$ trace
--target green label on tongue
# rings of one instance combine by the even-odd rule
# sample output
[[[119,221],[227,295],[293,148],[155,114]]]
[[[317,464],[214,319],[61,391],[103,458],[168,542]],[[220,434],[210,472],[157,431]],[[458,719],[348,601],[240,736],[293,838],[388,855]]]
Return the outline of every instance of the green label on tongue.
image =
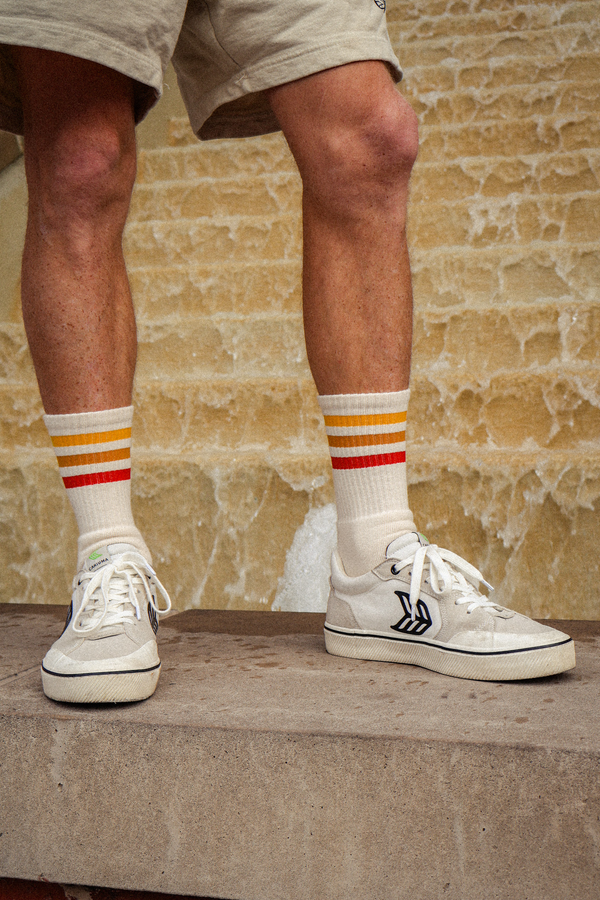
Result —
[[[91,560],[95,560],[103,556],[103,554],[101,550],[96,550],[89,555],[89,559]]]
[[[419,532],[419,536],[425,544],[429,544],[429,542],[426,536],[423,534]]]

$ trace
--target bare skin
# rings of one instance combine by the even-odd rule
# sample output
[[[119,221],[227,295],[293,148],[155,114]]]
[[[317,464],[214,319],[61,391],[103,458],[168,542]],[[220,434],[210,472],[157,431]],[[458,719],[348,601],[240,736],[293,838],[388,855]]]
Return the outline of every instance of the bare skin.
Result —
[[[20,79],[25,118],[25,161],[29,192],[29,211],[22,272],[22,303],[25,326],[46,413],[57,414],[130,406],[136,355],[136,328],[121,243],[135,175],[136,160],[132,84],[129,78],[97,64],[53,52],[28,48],[12,48]]]
[[[123,76],[97,64],[51,52],[26,48],[13,48],[21,83],[25,115],[25,154],[30,200],[22,285],[24,319],[44,406],[51,415],[130,405],[136,350],[135,324],[121,243],[135,172],[135,147],[132,82]],[[417,147],[416,120],[411,108],[398,96],[385,66],[378,62],[359,62],[323,72],[269,91],[271,103],[296,159],[303,180],[304,248],[304,317],[309,362],[320,394],[396,391],[409,386],[412,302],[405,228],[408,182]]]
[[[417,124],[414,112],[396,91],[386,67],[381,62],[368,61],[341,66],[271,90],[270,101],[298,165],[303,181],[303,216],[304,250],[303,285],[304,322],[308,358],[319,394],[365,393],[404,390],[409,384],[412,331],[412,295],[406,235],[406,209],[410,173],[417,151]]]

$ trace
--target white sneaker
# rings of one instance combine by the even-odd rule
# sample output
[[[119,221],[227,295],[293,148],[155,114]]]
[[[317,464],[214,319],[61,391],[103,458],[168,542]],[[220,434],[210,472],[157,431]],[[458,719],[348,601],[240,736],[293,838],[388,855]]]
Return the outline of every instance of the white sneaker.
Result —
[[[429,544],[422,535],[411,533],[394,540],[387,548],[385,561],[366,575],[353,578],[346,575],[337,551],[333,553],[331,584],[325,627],[325,641],[328,652],[338,656],[412,664],[445,674],[469,679],[497,681],[534,678],[563,672],[575,666],[574,643],[568,635],[491,602],[477,590],[480,583],[491,589],[479,571],[456,554]]]
[[[42,666],[42,681],[45,694],[55,700],[78,703],[125,702],[145,699],[153,693],[157,685],[160,669],[156,639],[158,616],[169,611],[171,607],[169,596],[157,578],[151,566],[135,548],[127,544],[113,544],[93,552],[74,580],[72,600],[64,631],[45,656]],[[167,603],[164,609],[158,608],[157,591]]]

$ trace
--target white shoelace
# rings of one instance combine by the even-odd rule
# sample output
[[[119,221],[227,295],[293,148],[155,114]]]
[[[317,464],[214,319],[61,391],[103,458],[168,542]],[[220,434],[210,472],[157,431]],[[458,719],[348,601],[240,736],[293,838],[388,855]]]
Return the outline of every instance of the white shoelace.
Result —
[[[157,577],[152,567],[140,554],[133,552],[125,552],[114,557],[112,561],[93,573],[85,571],[75,576],[73,587],[77,587],[87,582],[80,607],[75,615],[72,625],[73,631],[79,634],[88,634],[103,626],[120,625],[128,620],[141,619],[141,611],[135,588],[141,585],[145,592],[148,603],[158,615],[165,615],[171,608],[171,603],[168,593]],[[148,577],[152,577],[156,586],[166,603],[166,607],[160,610],[148,585]],[[87,624],[81,626],[85,614]]]
[[[390,557],[398,561],[392,567],[392,573],[397,574],[408,565],[412,566],[409,600],[411,608],[411,619],[416,620],[417,608],[426,562],[429,568],[429,582],[433,593],[440,597],[448,594],[453,590],[460,590],[462,595],[455,599],[456,605],[468,604],[467,614],[479,607],[493,607],[497,606],[477,591],[478,585],[483,584],[490,590],[494,589],[476,568],[458,555],[435,545],[428,544],[410,552],[405,558],[397,558],[394,552]],[[452,569],[447,564],[451,565]]]

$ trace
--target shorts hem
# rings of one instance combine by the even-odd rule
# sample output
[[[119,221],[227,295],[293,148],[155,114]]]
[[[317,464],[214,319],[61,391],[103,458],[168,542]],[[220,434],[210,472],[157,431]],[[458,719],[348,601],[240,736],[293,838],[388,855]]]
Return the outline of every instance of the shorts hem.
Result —
[[[251,115],[245,120],[239,116],[235,117],[235,123],[227,121],[226,113],[222,116],[223,127],[219,122],[219,108],[248,94],[257,93],[323,71],[353,62],[376,60],[388,63],[395,81],[401,81],[402,69],[389,41],[368,36],[360,32],[337,41],[310,48],[295,48],[293,52],[287,52],[267,61],[245,68],[204,96],[202,106],[196,109],[188,109],[188,115],[195,134],[202,140],[226,137],[242,137],[281,130],[275,119],[266,118],[260,131],[253,125]]]
[[[149,64],[147,57],[133,50],[125,50],[122,45],[93,31],[76,28],[63,24],[55,25],[32,18],[23,17],[0,16],[1,46],[24,46],[58,52],[95,62],[121,73],[149,88],[154,92],[154,103],[162,94],[162,70],[160,66]],[[11,130],[22,134],[22,112],[13,108],[10,120]],[[147,101],[141,104],[142,109],[136,111],[136,121],[140,121],[153,103]]]

